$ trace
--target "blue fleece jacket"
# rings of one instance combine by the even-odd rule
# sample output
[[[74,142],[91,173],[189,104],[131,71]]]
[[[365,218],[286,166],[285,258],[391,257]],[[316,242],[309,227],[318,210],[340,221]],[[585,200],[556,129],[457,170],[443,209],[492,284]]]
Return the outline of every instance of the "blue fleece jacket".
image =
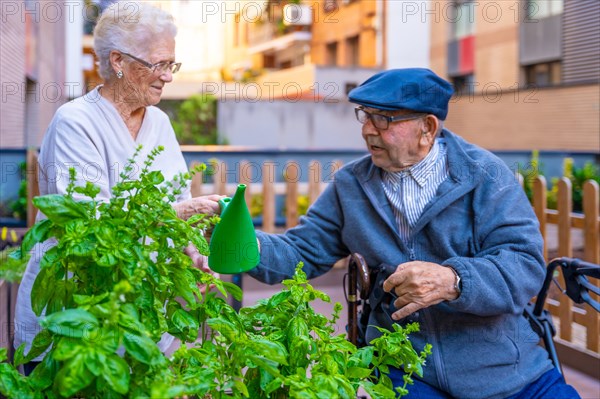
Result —
[[[425,208],[408,242],[401,241],[392,208],[382,188],[380,169],[373,164],[370,155],[348,164],[336,173],[334,182],[330,184],[301,220],[299,225],[282,235],[258,233],[261,249],[260,265],[249,273],[257,279],[271,284],[292,277],[296,263],[302,261],[310,279],[328,271],[336,261],[354,252],[362,254],[369,265],[394,265],[413,260],[433,262],[453,267],[461,277],[462,292],[458,299],[422,309],[398,323],[419,322],[422,330],[410,336],[416,350],[421,350],[427,342],[434,346],[424,369],[423,380],[457,398],[504,398],[519,391],[552,367],[545,350],[538,345],[539,339],[522,315],[525,305],[540,290],[545,270],[542,252],[543,242],[536,217],[521,187],[508,167],[498,157],[466,141],[445,129],[438,139],[446,142],[450,177],[440,185],[434,198]],[[395,310],[378,307],[371,315],[369,323],[385,326],[392,322],[388,315]],[[374,328],[367,331],[367,340],[375,337]]]

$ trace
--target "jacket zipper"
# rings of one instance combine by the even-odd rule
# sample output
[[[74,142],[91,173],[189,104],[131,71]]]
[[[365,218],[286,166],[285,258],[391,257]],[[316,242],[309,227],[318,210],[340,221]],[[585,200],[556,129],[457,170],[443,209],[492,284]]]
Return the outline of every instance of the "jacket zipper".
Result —
[[[424,316],[425,326],[425,331],[431,331],[432,333],[427,333],[428,338],[433,338],[431,343],[432,347],[432,354],[434,358],[435,365],[435,369],[437,376],[438,383],[441,389],[442,390],[448,392],[448,384],[445,373],[443,367],[440,351],[438,344],[439,340],[436,332],[434,328],[428,328],[433,326],[431,315],[428,309],[423,309],[419,312],[422,312]]]

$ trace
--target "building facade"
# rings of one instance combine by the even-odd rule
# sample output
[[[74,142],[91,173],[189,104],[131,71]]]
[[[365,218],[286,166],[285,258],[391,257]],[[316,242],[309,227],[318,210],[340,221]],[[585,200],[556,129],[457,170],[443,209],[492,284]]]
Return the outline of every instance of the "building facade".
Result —
[[[456,2],[436,1],[421,10],[424,17],[429,18],[431,29],[431,66],[438,73],[453,82],[457,91],[450,108],[447,126],[471,141],[491,150],[523,150],[600,152],[600,7],[600,2],[589,0],[574,1],[552,0],[522,0],[518,1],[462,1]]]
[[[84,89],[81,74],[81,32],[74,32],[73,27],[82,29],[82,10],[66,6],[63,2],[23,1],[19,2],[4,2],[1,7],[0,44],[0,148],[22,148],[39,146],[44,132],[56,109],[68,99],[80,95]]]
[[[258,141],[275,147],[342,148],[363,148],[362,141],[352,108],[347,102],[348,92],[374,74],[386,68],[414,66],[428,67],[429,61],[429,29],[413,11],[412,2],[401,0],[300,0],[268,1],[257,8],[258,3],[250,1],[239,2],[238,15],[227,21],[226,52],[221,94],[215,92],[221,99],[219,106],[219,129],[232,144],[249,145]],[[252,114],[257,115],[261,139],[253,138],[248,129],[246,118]],[[403,23],[396,23],[394,18],[402,18]],[[299,115],[305,116],[307,120],[300,121]]]

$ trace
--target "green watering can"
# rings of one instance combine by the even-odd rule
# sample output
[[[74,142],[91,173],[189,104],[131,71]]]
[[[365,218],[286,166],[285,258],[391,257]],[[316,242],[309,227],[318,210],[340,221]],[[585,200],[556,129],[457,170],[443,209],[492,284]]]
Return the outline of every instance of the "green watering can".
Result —
[[[221,220],[215,227],[210,242],[210,253],[208,259],[210,269],[216,272],[224,274],[236,274],[248,271],[258,265],[260,258],[255,230],[250,214],[245,201],[244,195],[247,185],[239,184],[233,198],[224,198],[219,201],[221,209]]]

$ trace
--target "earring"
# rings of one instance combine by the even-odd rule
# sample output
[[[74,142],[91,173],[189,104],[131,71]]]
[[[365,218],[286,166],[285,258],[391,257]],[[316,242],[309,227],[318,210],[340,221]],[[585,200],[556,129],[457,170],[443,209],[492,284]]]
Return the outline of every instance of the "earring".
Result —
[[[123,78],[123,73],[120,69],[116,74],[117,78],[119,79]]]

